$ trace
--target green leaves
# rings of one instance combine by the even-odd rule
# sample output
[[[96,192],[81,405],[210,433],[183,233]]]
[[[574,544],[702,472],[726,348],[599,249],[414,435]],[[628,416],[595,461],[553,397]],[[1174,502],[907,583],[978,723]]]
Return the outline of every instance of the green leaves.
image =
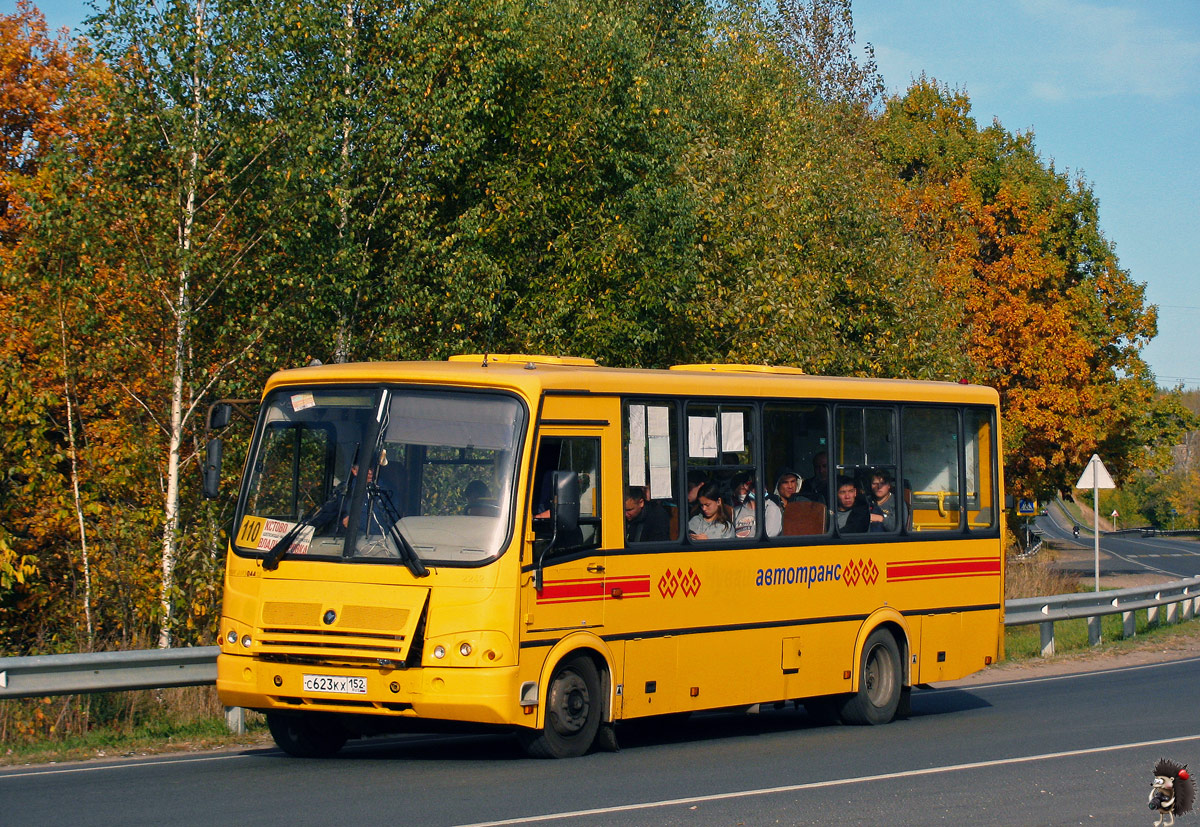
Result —
[[[4,645],[28,648],[47,634],[19,620],[35,610],[64,642],[72,636],[74,565],[63,462],[63,377],[69,374],[81,437],[82,509],[94,542],[101,642],[175,614],[167,629],[203,642],[213,627],[220,529],[230,503],[200,504],[194,476],[203,435],[195,412],[215,396],[254,397],[271,371],[319,360],[436,359],[466,351],[548,352],[591,356],[608,365],[652,366],[708,361],[792,364],[813,373],[985,381],[1003,393],[1008,477],[1019,491],[1061,486],[1074,462],[1099,447],[1115,470],[1159,463],[1183,420],[1155,391],[1138,350],[1154,333],[1154,315],[1102,233],[1092,190],[1042,162],[1030,136],[975,124],[968,97],[922,77],[903,97],[882,102],[872,56],[857,49],[847,0],[707,4],[690,0],[459,1],[175,0],[159,5],[113,0],[97,16],[93,33],[104,66],[29,35],[45,69],[40,106],[22,109],[0,95],[0,113],[47,138],[44,154],[4,169],[0,192],[21,206],[3,217],[0,376],[5,434],[0,504],[0,626]],[[60,299],[74,362],[56,359]]]

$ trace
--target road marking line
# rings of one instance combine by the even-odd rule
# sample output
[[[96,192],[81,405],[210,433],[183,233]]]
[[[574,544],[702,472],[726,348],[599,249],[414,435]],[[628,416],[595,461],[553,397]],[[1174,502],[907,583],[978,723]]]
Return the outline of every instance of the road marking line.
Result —
[[[1185,736],[1019,757],[902,771],[897,772],[735,792],[572,811],[461,825],[457,827],[494,827],[600,815],[605,815],[666,807],[817,789],[842,785],[921,776],[1071,757],[1200,740],[1200,733]]]
[[[1194,663],[1200,661],[1200,657],[1193,657],[1177,660],[1133,665],[1093,671],[1076,672],[1067,674],[1034,678],[1016,678],[1009,680],[990,683],[972,684],[950,684],[943,686],[934,686],[932,691],[970,691],[988,688],[1006,687],[1016,685],[1023,685],[1120,673],[1128,671],[1137,671],[1154,668]]]
[[[0,773],[0,781],[15,778],[46,775],[66,774],[121,769],[125,769],[183,763],[214,761],[250,757],[246,754],[231,754],[218,756],[179,758],[172,760],[164,760],[141,762],[67,768],[48,770],[38,770],[15,773]]]

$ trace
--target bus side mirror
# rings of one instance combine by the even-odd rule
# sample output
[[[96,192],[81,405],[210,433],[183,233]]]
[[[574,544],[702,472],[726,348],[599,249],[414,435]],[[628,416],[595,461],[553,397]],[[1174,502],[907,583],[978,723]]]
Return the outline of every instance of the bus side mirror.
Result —
[[[206,446],[206,455],[203,482],[203,494],[208,499],[218,498],[222,457],[222,442],[218,437],[209,440]]]
[[[232,407],[229,403],[216,403],[210,407],[208,415],[207,430],[211,432],[227,427],[231,419]]]
[[[580,487],[578,474],[573,471],[554,471],[551,480],[553,493],[550,505],[550,518],[553,532],[550,540],[537,557],[534,573],[534,581],[535,589],[540,592],[543,587],[543,562],[546,554],[554,549],[574,542],[579,537]]]
[[[577,532],[580,512],[580,486],[578,474],[573,471],[558,471],[553,474],[554,495],[551,507],[555,539],[568,537]]]

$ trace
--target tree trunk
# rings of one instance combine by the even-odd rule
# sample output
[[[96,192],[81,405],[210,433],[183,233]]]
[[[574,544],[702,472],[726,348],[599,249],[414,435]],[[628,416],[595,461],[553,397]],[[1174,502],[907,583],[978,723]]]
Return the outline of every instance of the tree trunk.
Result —
[[[168,433],[168,455],[162,550],[162,585],[161,598],[162,620],[158,643],[159,648],[170,648],[173,619],[171,596],[174,585],[174,572],[178,549],[178,530],[180,506],[179,480],[185,421],[184,400],[191,307],[190,293],[192,233],[195,220],[200,156],[198,146],[201,139],[201,94],[200,63],[206,37],[204,1],[195,4],[193,19],[197,43],[191,76],[192,116],[190,128],[187,168],[183,183],[182,206],[178,227],[177,248],[179,259],[177,294],[174,308],[175,338],[173,350],[172,387]]]
[[[67,411],[68,437],[68,455],[70,461],[74,508],[78,523],[81,553],[81,560],[84,578],[84,610],[87,638],[87,651],[94,651],[94,630],[91,609],[91,580],[90,563],[85,522],[80,490],[77,455],[77,445],[74,426],[74,412],[69,378],[70,374],[67,347],[65,317],[60,299],[59,309],[60,321],[60,334],[63,362],[63,380]]]

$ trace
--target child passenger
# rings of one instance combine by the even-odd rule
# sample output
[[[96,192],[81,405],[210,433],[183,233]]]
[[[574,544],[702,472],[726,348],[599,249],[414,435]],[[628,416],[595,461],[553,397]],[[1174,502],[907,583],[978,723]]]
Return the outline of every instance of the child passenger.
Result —
[[[872,501],[870,505],[870,531],[894,532],[897,527],[897,500],[892,491],[893,485],[889,476],[877,471],[872,478]]]
[[[735,537],[731,508],[721,495],[719,487],[714,482],[707,482],[699,488],[697,500],[699,512],[688,521],[689,536],[693,540],[717,540]]]
[[[732,506],[735,535],[739,538],[747,538],[755,536],[756,522],[756,502],[754,473],[746,471],[735,474],[731,481],[733,492],[733,502]]]
[[[797,474],[789,470],[784,470],[778,478],[774,492],[767,497],[764,507],[764,520],[766,533],[768,537],[778,536],[782,531],[783,513],[787,506],[797,495],[801,482]]]

